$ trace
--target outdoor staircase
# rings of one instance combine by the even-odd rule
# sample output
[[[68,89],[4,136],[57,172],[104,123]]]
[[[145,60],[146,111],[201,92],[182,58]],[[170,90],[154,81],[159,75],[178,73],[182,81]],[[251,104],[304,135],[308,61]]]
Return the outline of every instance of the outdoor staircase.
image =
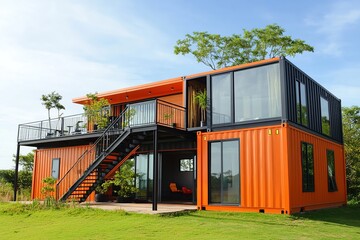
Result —
[[[113,121],[105,130],[101,136],[97,139],[90,149],[86,150],[79,158],[76,162],[64,176],[63,178],[59,180],[56,186],[56,196],[59,201],[70,201],[84,202],[97,186],[103,183],[106,177],[108,177],[112,174],[138,149],[141,142],[146,136],[146,132],[133,132],[131,128],[125,127],[129,121],[126,113],[127,109],[125,109],[120,116]]]

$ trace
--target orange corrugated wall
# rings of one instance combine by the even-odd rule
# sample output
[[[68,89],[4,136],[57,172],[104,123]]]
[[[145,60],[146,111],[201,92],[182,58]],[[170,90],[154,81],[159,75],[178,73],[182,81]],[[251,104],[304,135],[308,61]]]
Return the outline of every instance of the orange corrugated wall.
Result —
[[[291,212],[299,212],[303,207],[303,210],[308,210],[326,207],[336,206],[346,204],[346,190],[344,150],[343,146],[311,134],[305,132],[294,127],[289,127],[289,167],[290,199]],[[313,144],[314,150],[314,170],[315,192],[302,192],[301,151],[301,142],[305,142]],[[334,192],[328,192],[328,177],[326,151],[328,149],[334,151],[335,157],[335,174],[338,191]]]
[[[299,211],[303,206],[304,210],[341,205],[346,203],[345,166],[343,146],[297,129],[286,124],[274,126],[216,132],[198,133],[197,138],[198,149],[197,196],[197,205],[199,209],[234,211],[258,211],[262,209],[266,212],[288,214]],[[228,206],[212,205],[208,203],[208,142],[218,140],[226,140],[229,139],[240,139],[240,196],[241,200],[239,206]],[[300,146],[302,140],[314,144],[315,174],[315,193],[302,193],[301,151]],[[338,192],[328,192],[327,177],[327,168],[326,149],[334,150],[336,159],[335,174],[338,188]]]
[[[43,199],[44,196],[41,193],[41,188],[43,187],[42,180],[47,177],[51,176],[52,166],[52,158],[60,158],[60,166],[59,179],[61,179],[64,175],[73,165],[76,162],[83,152],[91,147],[91,145],[84,145],[82,146],[78,146],[58,148],[44,149],[40,149],[36,150],[35,154],[34,163],[34,168],[32,188],[32,199]],[[88,197],[87,201],[94,201],[94,192]]]
[[[197,143],[198,145],[198,171],[197,184],[198,190],[197,194],[198,200],[198,209],[235,211],[258,211],[263,208],[266,212],[282,213],[288,211],[288,190],[287,173],[286,150],[283,146],[286,146],[286,129],[281,125],[276,126],[266,127],[216,132],[198,133]],[[230,206],[208,205],[208,142],[218,140],[225,140],[228,139],[240,139],[240,196],[241,198],[239,206]]]

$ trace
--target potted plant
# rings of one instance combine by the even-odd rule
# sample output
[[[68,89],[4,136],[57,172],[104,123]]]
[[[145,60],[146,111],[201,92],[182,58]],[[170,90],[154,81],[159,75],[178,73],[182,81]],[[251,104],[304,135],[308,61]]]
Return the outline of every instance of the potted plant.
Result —
[[[196,103],[198,104],[201,110],[201,118],[200,125],[202,128],[205,124],[206,120],[206,109],[208,104],[207,95],[206,89],[205,88],[202,92],[201,90],[196,93],[195,98]]]
[[[107,99],[101,98],[100,100],[97,96],[97,93],[91,94],[93,93],[90,93],[86,95],[88,99],[88,100],[83,109],[84,109],[84,113],[88,120],[88,122],[90,122],[94,125],[93,130],[104,129],[108,125],[109,117],[108,119],[109,111],[109,103]]]
[[[62,98],[63,97],[59,94],[55,92],[53,92],[51,93],[46,95],[42,95],[41,97],[42,105],[44,105],[48,112],[49,130],[49,131],[47,134],[48,137],[54,135],[54,132],[52,132],[51,121],[51,109],[56,108],[58,112],[58,122],[56,127],[55,130],[57,130],[58,124],[60,120],[62,113],[60,113],[61,110],[65,110],[65,108],[60,102],[60,101]]]
[[[170,125],[174,128],[176,127],[176,123],[172,121],[173,117],[173,113],[164,113],[163,117],[165,124]]]
[[[123,166],[121,166],[119,170],[115,172],[114,179],[110,182],[115,186],[113,187],[117,187],[117,190],[115,190],[118,196],[117,198],[117,202],[129,202],[133,199],[134,195],[138,190],[135,186],[134,182],[136,175],[134,169],[134,162],[129,160],[124,163]]]

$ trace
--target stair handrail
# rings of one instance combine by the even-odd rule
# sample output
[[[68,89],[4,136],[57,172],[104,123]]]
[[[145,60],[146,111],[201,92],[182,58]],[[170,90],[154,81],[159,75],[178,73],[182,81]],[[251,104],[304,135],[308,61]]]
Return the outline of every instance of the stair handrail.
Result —
[[[111,122],[111,124],[104,130],[102,134],[94,143],[91,147],[83,152],[78,159],[72,166],[57,183],[56,186],[56,199],[59,200],[60,198],[60,186],[74,169],[74,168],[78,166],[82,160],[83,159],[84,159],[86,155],[90,154],[95,148],[95,155],[97,146],[110,131],[119,130],[124,130],[123,121],[124,123],[123,118],[126,117],[126,112],[128,109],[128,107],[125,107],[125,108],[115,120]],[[73,184],[77,181],[77,177],[68,187],[69,189],[64,190],[64,194],[68,191]],[[95,158],[88,164],[87,169],[96,159],[96,155]],[[113,143],[109,143],[107,147],[105,148],[108,148]],[[117,124],[120,124],[115,128],[114,126]]]

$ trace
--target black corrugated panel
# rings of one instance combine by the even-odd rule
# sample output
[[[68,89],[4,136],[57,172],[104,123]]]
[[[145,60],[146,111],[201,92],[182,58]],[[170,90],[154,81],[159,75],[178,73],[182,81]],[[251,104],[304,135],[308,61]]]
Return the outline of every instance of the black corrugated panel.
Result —
[[[330,130],[331,134],[330,138],[341,143],[343,142],[342,127],[341,101],[319,84],[311,78],[289,61],[284,58],[282,59],[285,73],[283,81],[286,90],[285,95],[287,103],[287,119],[283,119],[286,121],[297,122],[296,104],[296,80],[297,80],[305,84],[307,95],[308,123],[307,129],[314,131],[321,134],[322,131],[321,126],[321,118],[320,97],[325,98],[329,103]]]
[[[158,149],[159,151],[174,150],[181,150],[188,149],[188,150],[192,149],[196,149],[196,142],[194,141],[185,141],[183,142],[166,142],[158,143]],[[142,144],[139,150],[140,152],[145,151],[152,151],[153,147],[153,144]]]

